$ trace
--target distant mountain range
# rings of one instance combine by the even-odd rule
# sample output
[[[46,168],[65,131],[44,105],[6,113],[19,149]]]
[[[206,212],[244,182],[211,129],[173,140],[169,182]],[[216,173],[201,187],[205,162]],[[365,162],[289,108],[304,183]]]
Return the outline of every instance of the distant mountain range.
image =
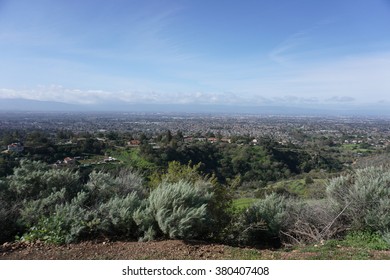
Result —
[[[91,105],[71,104],[61,102],[45,101],[40,101],[24,99],[0,99],[0,111],[25,112],[27,111],[34,112],[112,112],[116,111],[123,112],[150,112],[173,113],[226,113],[278,115],[373,115],[381,115],[390,116],[390,110],[386,104],[356,107],[334,107],[328,106],[314,107],[282,106],[243,106],[221,105],[185,104],[142,104],[120,103],[95,104]]]
[[[0,99],[0,110],[3,111],[69,111],[69,110],[73,111],[77,111],[82,110],[82,106],[74,105],[60,102],[44,101],[40,101],[25,99]]]

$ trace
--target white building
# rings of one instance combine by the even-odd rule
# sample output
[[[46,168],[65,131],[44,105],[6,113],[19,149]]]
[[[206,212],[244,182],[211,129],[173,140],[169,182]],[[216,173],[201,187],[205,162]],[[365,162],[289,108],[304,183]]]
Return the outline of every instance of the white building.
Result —
[[[24,150],[24,146],[20,143],[13,143],[8,145],[8,151],[10,152],[14,152],[19,153],[23,151]]]

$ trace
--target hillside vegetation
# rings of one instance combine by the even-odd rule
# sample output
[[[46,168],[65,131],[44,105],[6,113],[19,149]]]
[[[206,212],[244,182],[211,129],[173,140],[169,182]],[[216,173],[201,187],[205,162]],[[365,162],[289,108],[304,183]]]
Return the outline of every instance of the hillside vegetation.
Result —
[[[14,152],[7,150],[0,154],[0,243],[11,244],[54,244],[64,246],[100,240],[107,242],[174,240],[205,242],[236,247],[244,246],[254,248],[280,248],[284,250],[314,244],[324,249],[352,246],[369,250],[387,250],[390,245],[390,174],[387,148],[383,145],[375,145],[350,139],[326,138],[294,132],[301,142],[277,141],[267,135],[254,139],[248,135],[232,136],[229,140],[219,135],[195,135],[185,137],[179,130],[173,135],[169,130],[162,133],[131,135],[125,132],[108,131],[95,134],[61,130],[54,133],[39,131],[3,132],[2,144],[24,139],[24,150]]]
[[[230,186],[221,185],[216,177],[204,175],[199,171],[200,165],[182,165],[177,162],[171,162],[165,173],[157,175],[147,182],[143,175],[134,170],[124,169],[114,172],[94,171],[90,173],[87,181],[83,182],[79,172],[69,169],[55,169],[41,162],[23,160],[14,170],[13,174],[0,181],[0,198],[1,202],[0,223],[2,227],[0,234],[1,242],[16,241],[33,242],[38,240],[47,243],[66,244],[105,237],[110,240],[150,240],[173,239],[215,241],[235,245],[280,247],[282,245],[311,244],[333,239],[356,240],[357,236],[374,240],[381,249],[387,249],[390,243],[390,219],[388,213],[390,205],[390,171],[383,167],[369,167],[355,170],[329,180],[324,186],[325,190],[324,195],[321,199],[306,199],[274,192],[253,200],[234,200],[234,181]]]

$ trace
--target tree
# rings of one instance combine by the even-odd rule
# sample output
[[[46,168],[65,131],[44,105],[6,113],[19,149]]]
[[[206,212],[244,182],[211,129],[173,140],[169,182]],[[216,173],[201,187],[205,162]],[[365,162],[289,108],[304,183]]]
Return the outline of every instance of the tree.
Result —
[[[169,130],[167,130],[163,138],[163,142],[166,144],[168,144],[172,141],[173,137],[171,131]]]
[[[179,142],[183,142],[184,138],[184,136],[181,130],[178,130],[175,136],[176,141]]]

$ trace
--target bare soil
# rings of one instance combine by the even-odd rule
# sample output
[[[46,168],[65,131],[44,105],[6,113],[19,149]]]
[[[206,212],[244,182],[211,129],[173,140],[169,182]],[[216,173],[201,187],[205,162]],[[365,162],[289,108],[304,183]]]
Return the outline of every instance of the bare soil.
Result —
[[[122,260],[133,259],[165,259],[169,260],[198,259],[229,259],[233,257],[231,247],[217,244],[211,244],[200,242],[187,242],[176,240],[167,240],[165,241],[141,242],[85,242],[60,246],[41,243],[27,244],[29,243],[6,243],[0,246],[0,259],[7,259],[16,260],[20,259],[33,260],[56,260],[60,259],[71,260],[110,259]]]
[[[213,244],[202,242],[187,242],[176,240],[167,240],[163,241],[143,242],[125,242],[93,241],[59,246],[57,245],[49,245],[38,242],[33,244],[25,243],[6,243],[0,246],[0,260],[98,260],[176,260],[217,260],[240,259],[266,259],[270,260],[275,259],[283,260],[304,259],[390,259],[390,251],[366,251],[362,252],[355,249],[343,247],[337,248],[333,251],[327,251],[323,252],[316,250],[312,251],[307,248],[291,250],[273,250],[265,249],[241,248],[218,244]]]

